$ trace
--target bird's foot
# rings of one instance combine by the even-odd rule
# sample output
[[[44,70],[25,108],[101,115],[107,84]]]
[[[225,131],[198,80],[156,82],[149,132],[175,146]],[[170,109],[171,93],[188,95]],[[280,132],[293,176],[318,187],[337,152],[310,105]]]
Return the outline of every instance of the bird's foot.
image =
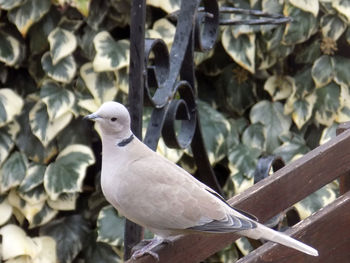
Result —
[[[159,257],[157,253],[152,251],[154,248],[161,244],[172,244],[173,242],[172,240],[168,239],[159,238],[155,238],[151,240],[144,240],[140,242],[142,243],[146,243],[146,245],[141,248],[134,251],[131,258],[135,260],[147,254],[151,256],[157,261],[159,261]]]

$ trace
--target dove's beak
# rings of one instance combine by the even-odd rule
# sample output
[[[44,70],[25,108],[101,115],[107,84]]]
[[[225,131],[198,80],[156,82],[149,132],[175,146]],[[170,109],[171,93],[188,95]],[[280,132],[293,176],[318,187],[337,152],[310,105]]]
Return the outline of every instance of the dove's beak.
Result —
[[[88,115],[83,118],[85,120],[90,120],[94,121],[99,118],[101,118],[98,114],[94,113],[93,113],[89,115]]]

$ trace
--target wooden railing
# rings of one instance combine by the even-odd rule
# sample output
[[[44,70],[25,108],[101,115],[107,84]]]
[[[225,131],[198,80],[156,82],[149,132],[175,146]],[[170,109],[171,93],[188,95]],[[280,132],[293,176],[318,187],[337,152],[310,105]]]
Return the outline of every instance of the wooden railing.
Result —
[[[270,242],[266,243],[238,261],[240,263],[276,262],[280,263],[325,262],[350,262],[350,192],[346,191],[350,189],[349,179],[350,165],[350,125],[347,123],[339,126],[337,137],[318,147],[299,159],[289,164],[250,188],[246,191],[234,197],[228,201],[232,206],[242,209],[257,216],[260,222],[264,222],[309,195],[323,186],[340,177],[341,195],[335,201],[289,229],[286,233],[318,249],[320,257],[312,257],[286,247]],[[196,235],[182,236],[171,244],[160,246],[155,250],[160,256],[159,263],[187,263],[200,262],[237,239],[238,235],[230,234],[208,236]],[[155,259],[148,255],[137,260],[129,260],[128,263],[144,263],[155,262]]]

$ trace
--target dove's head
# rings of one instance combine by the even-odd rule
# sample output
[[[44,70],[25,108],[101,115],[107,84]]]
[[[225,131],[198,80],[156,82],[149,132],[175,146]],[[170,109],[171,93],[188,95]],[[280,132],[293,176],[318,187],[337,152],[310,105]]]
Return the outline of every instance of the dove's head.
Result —
[[[118,138],[122,139],[128,136],[130,136],[131,132],[130,127],[130,116],[128,111],[125,106],[117,102],[110,101],[102,104],[100,108],[96,112],[86,116],[85,119],[93,120],[97,123],[102,133],[102,136],[111,136],[118,139]]]

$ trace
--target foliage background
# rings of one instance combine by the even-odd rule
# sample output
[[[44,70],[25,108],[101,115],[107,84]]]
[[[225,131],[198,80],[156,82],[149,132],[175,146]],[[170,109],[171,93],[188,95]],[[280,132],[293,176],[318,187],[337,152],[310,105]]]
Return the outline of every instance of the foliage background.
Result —
[[[123,220],[104,199],[99,186],[100,144],[98,136],[91,125],[82,120],[82,116],[94,111],[105,101],[115,99],[126,104],[128,88],[129,34],[130,0],[0,0],[0,232],[1,236],[0,257],[6,263],[32,262],[36,263],[63,262],[118,262],[122,258]],[[200,117],[210,160],[214,167],[228,172],[225,190],[228,197],[240,192],[253,184],[255,168],[259,157],[273,154],[282,156],[286,162],[290,162],[333,137],[338,123],[350,120],[350,51],[350,3],[339,0],[220,0],[219,5],[262,10],[266,12],[283,14],[294,18],[292,23],[280,26],[221,26],[217,44],[209,53],[196,55]],[[162,38],[171,48],[176,25],[169,14],[179,9],[179,0],[149,1],[147,11],[147,37]],[[337,197],[337,182],[326,186],[293,207],[299,217],[304,218]],[[251,246],[245,239],[241,239],[207,261],[226,262],[249,252]],[[161,141],[158,151],[194,174],[195,168],[189,151],[170,150]],[[150,111],[145,110],[145,125]],[[246,17],[236,15],[237,20]]]

